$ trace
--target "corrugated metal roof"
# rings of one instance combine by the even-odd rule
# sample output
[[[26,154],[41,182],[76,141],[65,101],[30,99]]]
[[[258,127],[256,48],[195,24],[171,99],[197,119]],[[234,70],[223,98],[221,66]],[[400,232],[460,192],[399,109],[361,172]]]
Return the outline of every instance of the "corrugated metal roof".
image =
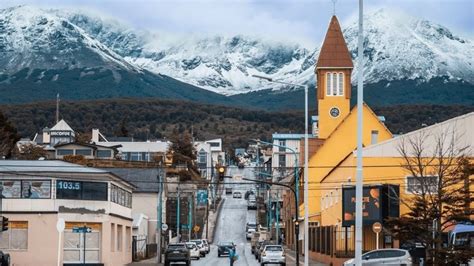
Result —
[[[123,152],[163,152],[163,153],[167,151],[169,144],[168,142],[163,142],[159,141],[161,142],[98,142],[95,144],[108,147],[119,145],[123,146],[117,149]]]
[[[135,192],[144,192],[157,193],[159,190],[158,180],[158,176],[159,170],[155,168],[104,168],[102,169],[114,174],[131,183],[136,186]]]
[[[95,168],[87,167],[79,165],[58,160],[0,160],[0,173],[5,172],[50,172],[79,173],[107,173],[107,171]]]

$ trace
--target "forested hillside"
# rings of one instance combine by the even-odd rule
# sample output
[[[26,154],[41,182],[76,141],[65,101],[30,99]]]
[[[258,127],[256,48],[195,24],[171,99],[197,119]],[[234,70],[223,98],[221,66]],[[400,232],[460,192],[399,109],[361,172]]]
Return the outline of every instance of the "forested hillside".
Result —
[[[113,99],[108,100],[61,102],[60,109],[60,116],[66,120],[76,131],[90,133],[92,128],[98,128],[106,136],[117,136],[125,133],[137,139],[169,138],[174,132],[193,131],[195,139],[199,140],[222,137],[227,148],[246,146],[249,139],[257,138],[269,140],[274,132],[286,133],[291,132],[302,132],[304,127],[304,113],[299,111],[281,112],[269,112],[180,101],[168,101],[152,99]],[[388,128],[395,134],[408,132],[426,125],[437,123],[459,115],[474,111],[474,106],[408,105],[385,107],[372,107],[376,114],[385,116]],[[42,103],[15,105],[1,105],[0,109],[18,130],[22,137],[32,137],[43,128],[52,126],[55,118],[55,102],[43,102]],[[311,110],[311,115],[316,114],[316,110]]]

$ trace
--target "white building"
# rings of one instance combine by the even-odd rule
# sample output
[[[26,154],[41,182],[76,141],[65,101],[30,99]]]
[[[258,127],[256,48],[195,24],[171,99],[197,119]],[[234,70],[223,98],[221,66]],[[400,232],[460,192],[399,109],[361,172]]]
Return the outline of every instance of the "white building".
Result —
[[[170,142],[166,141],[109,141],[100,133],[98,129],[92,129],[92,135],[91,142],[97,145],[107,147],[118,147],[119,155],[122,160],[127,161],[153,161],[156,155],[161,155],[165,154],[170,146]]]
[[[203,179],[204,178],[209,180],[211,179],[213,170],[212,171],[213,166],[212,153],[210,144],[205,142],[200,142],[198,141],[193,143],[196,150],[197,162],[198,168]]]
[[[302,165],[302,162],[300,162],[300,149],[302,141],[304,141],[304,134],[282,134],[276,133],[272,135],[273,146],[272,149],[273,150],[272,157],[272,173],[274,181],[278,181],[294,173],[294,168]]]
[[[0,164],[0,180],[2,188],[2,215],[9,219],[9,230],[0,233],[0,248],[11,256],[12,265],[28,265],[49,266],[58,264],[58,250],[60,251],[59,264],[79,264],[84,262],[96,265],[123,265],[131,262],[132,228],[132,192],[134,186],[118,176],[106,171],[102,170],[59,161],[46,160],[42,161],[16,161],[2,160]],[[59,219],[63,219],[65,223],[65,229],[60,237],[56,227]],[[85,226],[91,230],[83,237],[84,233],[76,232],[76,228]]]

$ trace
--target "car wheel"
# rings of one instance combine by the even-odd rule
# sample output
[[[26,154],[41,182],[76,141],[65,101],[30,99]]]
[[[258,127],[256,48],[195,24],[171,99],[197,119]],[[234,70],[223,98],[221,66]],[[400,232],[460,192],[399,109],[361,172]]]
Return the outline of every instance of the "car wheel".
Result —
[[[218,253],[218,257],[222,256],[220,255],[222,254]]]
[[[285,266],[286,266],[286,263],[283,263],[280,265]]]
[[[165,261],[164,265],[167,266],[171,265],[170,264],[170,262],[166,260]]]
[[[266,264],[262,263],[259,265],[263,266]]]

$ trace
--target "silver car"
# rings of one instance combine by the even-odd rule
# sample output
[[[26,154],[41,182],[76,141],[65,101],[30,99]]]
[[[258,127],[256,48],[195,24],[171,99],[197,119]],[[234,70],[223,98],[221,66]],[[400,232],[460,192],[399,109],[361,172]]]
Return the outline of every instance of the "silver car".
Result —
[[[374,250],[363,254],[362,257],[362,265],[379,265],[383,264],[400,265],[412,265],[412,260],[411,256],[407,250],[389,248],[385,249]],[[345,262],[344,265],[355,265],[354,258]]]
[[[270,264],[279,264],[285,266],[286,266],[286,258],[284,250],[282,246],[280,245],[266,245],[263,250],[260,256],[260,261],[261,265]]]

